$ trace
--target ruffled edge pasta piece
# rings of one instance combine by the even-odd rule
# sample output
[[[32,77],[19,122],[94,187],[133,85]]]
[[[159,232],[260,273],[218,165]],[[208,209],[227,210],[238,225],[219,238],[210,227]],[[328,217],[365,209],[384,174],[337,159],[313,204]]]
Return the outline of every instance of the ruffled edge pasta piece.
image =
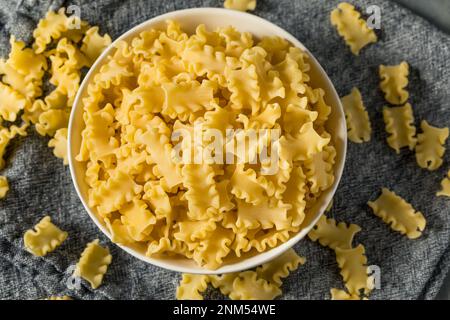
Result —
[[[32,229],[27,230],[24,235],[24,243],[26,250],[36,256],[44,256],[48,253],[53,251],[68,237],[68,233],[60,229],[51,222],[51,218],[47,216],[42,219],[35,225],[34,230]]]
[[[336,220],[331,218],[329,219],[324,215],[322,215],[316,225],[311,230],[308,234],[308,237],[313,241],[318,241],[322,246],[326,246],[332,249],[336,249],[338,247],[344,249],[348,249],[352,248],[352,244],[354,237],[361,229],[358,225],[354,224],[347,225],[345,222],[341,222],[337,223]]]
[[[176,300],[203,300],[202,294],[207,288],[210,281],[210,277],[206,275],[190,274],[183,274],[182,279],[179,285],[176,290]]]
[[[436,193],[437,196],[443,196],[450,197],[450,170],[449,170],[446,177],[445,176],[441,182],[441,190]]]
[[[68,165],[68,158],[67,143],[67,139],[68,129],[66,128],[62,128],[57,130],[53,138],[49,141],[48,146],[52,148],[54,148],[53,152],[56,157],[62,159],[63,159],[63,161],[64,165]]]
[[[372,129],[368,113],[363,103],[362,97],[360,92],[358,88],[354,87],[349,95],[342,97],[341,100],[343,105],[347,123],[348,131],[348,139],[355,143],[361,143],[370,141]]]
[[[304,162],[305,172],[306,177],[310,185],[309,190],[311,193],[316,194],[320,192],[328,189],[334,182],[334,168],[336,153],[336,149],[330,145],[326,145],[321,152],[315,154],[312,158],[308,159]]]
[[[380,65],[379,69],[380,83],[380,88],[384,94],[386,101],[394,105],[399,105],[403,104],[408,100],[409,96],[409,92],[405,89],[408,85],[409,66],[407,62],[403,61],[399,65],[391,66]]]
[[[211,166],[212,165],[204,164],[187,164],[183,166],[182,170],[183,184],[186,189],[185,197],[188,202],[188,216],[194,219],[201,220],[213,217],[217,215],[220,204],[220,199],[214,179],[215,174]]]
[[[69,296],[65,295],[63,296],[50,296],[50,297],[43,299],[46,300],[59,301],[70,300],[74,300]]]
[[[84,37],[82,41],[81,52],[85,54],[89,61],[88,67],[90,67],[105,49],[107,47],[112,43],[111,37],[107,33],[102,36],[99,33],[99,27],[95,26],[87,30]]]
[[[254,271],[246,271],[238,274],[238,276],[234,279],[233,284],[233,289],[229,295],[232,300],[273,300],[282,293],[279,287],[272,284],[262,278],[258,278],[258,274]]]
[[[426,225],[426,220],[421,212],[417,211],[407,202],[402,198],[386,188],[382,188],[382,193],[376,200],[368,202],[369,207],[372,209],[374,214],[379,217],[394,230],[406,235],[408,238],[413,239],[420,237]]]
[[[387,138],[388,145],[395,150],[398,155],[402,147],[407,147],[411,150],[413,150],[416,144],[417,140],[415,137],[416,132],[416,128],[414,124],[414,117],[412,108],[410,104],[406,103],[404,106],[396,107],[383,107],[383,117],[385,124],[385,129],[388,134],[390,134]]]
[[[360,299],[362,298],[357,294],[352,294],[348,293],[344,290],[338,289],[336,288],[332,288],[330,291],[331,296],[331,300],[367,300],[367,298]]]
[[[336,258],[338,265],[340,269],[340,273],[345,283],[345,286],[351,295],[360,295],[362,294],[367,295],[371,292],[373,288],[372,284],[374,280],[368,274],[367,259],[364,246],[360,244],[357,247],[349,249],[335,248]]]
[[[80,258],[76,266],[75,270],[74,275],[82,278],[89,282],[92,288],[94,289],[98,288],[101,284],[104,276],[107,271],[108,267],[112,260],[112,257],[110,253],[108,248],[101,247],[98,239],[96,239],[89,243],[88,243],[86,247],[82,253]]]
[[[27,99],[21,94],[15,90],[11,87],[0,82],[0,114],[1,118],[7,121],[12,122],[16,121],[18,113],[22,110],[28,107],[30,103],[28,99]]]
[[[6,195],[9,190],[9,184],[7,179],[8,178],[4,176],[0,176],[0,199],[3,199]]]
[[[229,9],[241,11],[254,11],[256,7],[257,3],[257,0],[225,0],[224,3],[224,8]]]
[[[305,264],[306,260],[305,258],[298,255],[293,248],[290,249],[273,260],[258,267],[256,271],[259,277],[281,288],[282,282],[282,278],[286,278],[289,274],[297,269],[301,265]]]
[[[332,11],[330,17],[331,22],[336,28],[339,34],[350,48],[352,53],[359,56],[360,50],[369,44],[377,42],[377,37],[373,29],[370,29],[365,21],[361,18],[361,14],[357,11],[353,5],[345,2],[339,4],[337,8]]]
[[[421,125],[422,133],[418,134],[417,139],[417,144],[415,149],[416,153],[416,160],[418,164],[421,168],[427,169],[431,171],[438,169],[443,163],[443,159],[442,158],[445,152],[445,143],[449,135],[449,127],[441,128],[435,127],[430,125],[426,120],[422,120]]]

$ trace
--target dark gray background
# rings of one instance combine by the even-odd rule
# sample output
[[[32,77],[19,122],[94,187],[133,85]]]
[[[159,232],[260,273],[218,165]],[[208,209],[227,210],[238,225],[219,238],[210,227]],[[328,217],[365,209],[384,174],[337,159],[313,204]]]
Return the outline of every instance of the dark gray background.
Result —
[[[406,9],[386,0],[372,0],[350,1],[362,9],[374,3],[382,8],[382,28],[379,42],[364,49],[359,57],[353,56],[329,22],[329,14],[339,1],[335,0],[259,0],[256,14],[283,27],[304,43],[319,60],[333,81],[340,95],[347,94],[354,85],[360,88],[373,125],[373,134],[371,142],[360,145],[350,143],[344,177],[336,195],[331,215],[338,220],[359,224],[363,228],[354,241],[365,245],[369,263],[380,266],[382,274],[381,288],[372,294],[372,299],[435,299],[450,266],[450,220],[449,199],[434,197],[439,184],[449,167],[450,153],[446,152],[444,165],[434,173],[418,168],[413,153],[404,149],[399,156],[387,146],[381,111],[385,102],[378,89],[378,64],[396,64],[403,60],[410,62],[411,71],[409,88],[417,126],[423,118],[438,127],[450,124],[450,37],[425,20]],[[29,137],[16,139],[8,148],[6,167],[1,173],[9,178],[11,189],[6,198],[0,201],[0,298],[7,299],[21,298],[32,299],[64,294],[81,299],[172,299],[179,279],[179,274],[148,265],[126,254],[105,238],[89,219],[75,193],[68,170],[46,145],[48,140],[31,133]],[[82,18],[87,20],[115,38],[130,28],[154,16],[177,9],[208,6],[221,7],[223,2],[218,0],[184,0],[148,1],[114,0],[84,1],[36,0],[0,0],[0,56],[6,56],[9,49],[8,40],[11,33],[24,40],[30,40],[32,29],[49,8],[73,3],[81,7]],[[307,264],[292,274],[283,285],[283,299],[328,299],[330,287],[343,287],[333,252],[305,239],[294,248],[308,259]],[[390,188],[412,203],[414,207],[423,212],[428,222],[424,235],[416,240],[410,240],[391,230],[374,215],[365,203],[377,197],[382,186]],[[100,288],[93,290],[84,282],[80,290],[73,291],[66,287],[67,269],[76,262],[86,243],[97,237],[112,250],[113,261]],[[36,258],[23,250],[22,234],[46,214],[51,215],[54,222],[69,233],[69,237],[58,250],[43,258]],[[217,292],[211,292],[209,297],[218,298]]]

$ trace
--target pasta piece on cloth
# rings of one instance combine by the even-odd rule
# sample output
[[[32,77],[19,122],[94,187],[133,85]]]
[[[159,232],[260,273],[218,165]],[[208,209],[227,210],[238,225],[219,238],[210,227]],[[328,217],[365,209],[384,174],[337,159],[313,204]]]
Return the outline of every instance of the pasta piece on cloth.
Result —
[[[24,237],[24,244],[26,249],[31,253],[36,256],[44,256],[48,253],[53,251],[68,237],[68,233],[61,230],[51,222],[51,218],[49,216],[45,216],[34,228],[35,230],[30,229],[25,232]]]
[[[426,221],[425,218],[421,212],[415,210],[412,206],[399,196],[393,192],[383,187],[382,194],[374,201],[369,201],[368,204],[372,209],[375,215],[379,217],[393,229],[407,236],[408,238],[413,239],[420,237],[426,225]]]

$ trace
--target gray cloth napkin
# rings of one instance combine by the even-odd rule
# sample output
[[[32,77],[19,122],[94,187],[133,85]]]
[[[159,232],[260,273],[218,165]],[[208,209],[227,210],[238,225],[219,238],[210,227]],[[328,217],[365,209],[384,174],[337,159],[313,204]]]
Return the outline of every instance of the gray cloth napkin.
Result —
[[[341,96],[347,94],[354,85],[360,88],[373,125],[373,135],[370,142],[359,145],[349,142],[348,156],[344,175],[334,200],[334,205],[330,214],[338,220],[359,224],[363,228],[354,242],[365,244],[369,264],[379,266],[381,270],[381,288],[373,292],[371,299],[432,299],[437,295],[450,265],[450,199],[435,196],[441,180],[449,168],[450,151],[446,152],[444,165],[434,173],[417,167],[414,153],[404,150],[398,156],[387,144],[381,110],[385,103],[378,87],[378,64],[396,64],[403,60],[410,62],[411,70],[409,89],[417,126],[423,118],[437,126],[448,126],[450,122],[450,38],[426,21],[394,3],[384,0],[351,1],[364,11],[369,5],[378,4],[382,10],[380,41],[364,49],[359,57],[353,56],[329,21],[329,14],[339,1],[333,0],[301,1],[259,0],[255,14],[275,23],[293,34],[316,56],[331,78]],[[180,275],[142,262],[129,255],[113,244],[97,229],[84,210],[73,188],[69,171],[47,146],[48,139],[32,133],[28,137],[15,139],[7,149],[6,166],[1,174],[8,177],[11,188],[6,198],[0,201],[0,299],[33,299],[66,294],[78,299],[173,299]],[[169,11],[192,7],[221,7],[223,2],[216,0],[135,1],[131,0],[65,1],[58,0],[0,0],[0,56],[5,57],[9,50],[8,40],[10,33],[29,42],[32,30],[48,9],[73,4],[80,6],[82,18],[99,27],[114,38],[143,21]],[[330,287],[343,288],[343,283],[332,251],[305,239],[295,246],[296,251],[307,258],[307,264],[294,272],[284,281],[282,299],[328,299]],[[393,190],[413,204],[427,218],[427,227],[422,237],[412,241],[393,231],[371,212],[366,203],[379,195],[380,188],[385,186]],[[70,290],[67,286],[70,267],[75,264],[86,244],[96,238],[111,249],[113,259],[101,287],[94,291],[84,281],[79,289]],[[60,248],[43,258],[36,258],[23,249],[23,232],[34,225],[46,214],[51,215],[54,222],[69,233],[69,237]],[[207,294],[211,298],[222,298],[218,292],[212,291]]]

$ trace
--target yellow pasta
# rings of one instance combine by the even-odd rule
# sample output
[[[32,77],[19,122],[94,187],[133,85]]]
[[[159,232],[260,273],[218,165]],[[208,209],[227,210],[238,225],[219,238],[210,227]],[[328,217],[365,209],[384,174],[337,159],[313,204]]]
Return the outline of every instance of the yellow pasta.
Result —
[[[395,66],[390,66],[380,65],[379,70],[379,75],[381,80],[380,87],[383,92],[385,96],[386,101],[394,105],[399,105],[403,104],[408,100],[409,96],[409,92],[405,89],[408,85],[409,65],[405,61]]]
[[[74,300],[70,297],[65,295],[63,296],[51,296],[43,300],[53,300],[57,301],[62,300]]]
[[[81,134],[82,140],[77,160],[86,164],[86,181],[89,186],[89,203],[111,232],[113,241],[136,248],[146,255],[161,258],[175,255],[194,260],[198,265],[210,269],[216,269],[236,258],[242,258],[256,251],[262,252],[285,242],[299,230],[314,201],[333,184],[336,151],[325,128],[332,108],[326,104],[325,90],[310,86],[308,55],[279,38],[264,38],[256,46],[250,33],[241,33],[231,26],[209,31],[201,24],[192,35],[186,34],[176,22],[168,21],[165,30],[147,30],[130,41],[118,43],[88,84],[86,97],[82,101],[85,127]],[[47,106],[59,101],[56,92],[49,101],[35,103],[26,116],[45,134],[53,135],[62,123],[48,116],[48,110],[63,110]],[[90,55],[82,48],[78,53],[64,42],[60,48],[70,59],[56,53],[53,61],[60,77],[54,78],[66,82],[67,69],[73,69],[71,61],[82,60],[80,54]],[[253,282],[253,276],[247,276],[237,281],[242,287],[261,286],[269,290],[261,281]],[[92,38],[104,45],[108,43],[92,31]],[[69,88],[56,84],[68,99]],[[51,145],[57,145],[62,139],[58,133]],[[265,152],[268,159],[260,159]],[[284,53],[276,52],[279,46]]]
[[[332,249],[340,248],[343,249],[351,249],[354,236],[362,229],[357,225],[351,223],[348,227],[344,222],[336,223],[335,219],[327,219],[325,215],[322,215],[315,227],[307,234],[309,238],[314,241],[318,241],[321,245],[330,247]]]
[[[0,176],[0,199],[3,199],[6,195],[9,190],[9,184],[7,178],[4,176]]]
[[[67,141],[67,128],[62,128],[57,130],[53,138],[49,141],[48,146],[54,148],[53,154],[57,157],[63,159],[63,161],[64,165],[68,165]]]
[[[277,286],[272,284],[261,278],[258,278],[258,274],[254,271],[246,271],[240,273],[236,278],[233,283],[233,290],[228,296],[233,300],[272,300],[277,296],[281,295],[281,290]]]
[[[177,289],[176,294],[176,299],[181,300],[203,300],[203,296],[200,294],[206,290],[209,282],[209,276],[203,275],[183,274],[180,284]]]
[[[390,190],[383,188],[380,197],[374,201],[369,201],[368,204],[372,209],[375,215],[379,217],[393,229],[407,236],[408,238],[413,239],[420,237],[426,225],[426,221],[421,212],[415,210],[410,204]]]
[[[445,143],[449,135],[449,130],[447,127],[443,128],[439,128],[429,125],[427,121],[423,120],[421,124],[422,133],[417,136],[416,154],[416,158],[418,165],[422,168],[430,170],[430,171],[438,169],[443,163],[443,159],[442,158],[445,152]]]
[[[299,265],[303,265],[306,261],[306,259],[297,255],[297,254],[293,249],[289,249],[289,250],[273,260],[269,262],[264,264],[256,270],[257,273],[260,278],[264,279],[270,283],[275,285],[279,287],[283,284],[281,279],[288,276],[290,272],[292,272],[297,269]]]
[[[443,196],[450,197],[450,170],[449,170],[446,177],[441,181],[441,190],[436,193],[437,196]]]
[[[343,290],[332,288],[330,292],[331,294],[331,300],[361,300],[361,297],[358,295],[360,294],[350,294]],[[366,300],[366,298],[363,298],[363,300]]]
[[[44,256],[48,253],[53,251],[68,237],[68,233],[61,230],[51,222],[51,218],[49,216],[45,216],[34,228],[35,230],[30,229],[25,232],[24,237],[24,244],[26,249],[31,253],[36,256]]]
[[[95,289],[101,285],[104,275],[107,271],[108,267],[112,260],[112,257],[109,252],[108,248],[105,248],[99,245],[99,240],[97,239],[87,244],[85,249],[82,253],[75,270],[74,275],[81,277],[90,283],[91,287]]]
[[[334,9],[331,14],[331,22],[336,28],[339,34],[346,42],[354,55],[359,55],[361,49],[371,43],[375,43],[377,41],[377,37],[374,31],[368,27],[365,21],[361,18],[361,14],[357,11],[353,5],[343,2],[338,5],[338,8]]]
[[[407,147],[411,150],[413,150],[416,144],[416,137],[415,139],[416,130],[414,123],[414,118],[411,105],[408,103],[400,107],[383,107],[383,115],[386,131],[389,135],[387,138],[388,145],[396,151],[396,153],[400,153],[400,148]]]
[[[257,2],[257,0],[225,0],[224,3],[224,7],[228,9],[238,10],[241,11],[251,11],[255,10]]]
[[[362,100],[361,94],[358,88],[353,88],[350,94],[346,96],[341,99],[346,117],[346,119],[348,130],[348,139],[356,143],[361,143],[365,142],[370,141],[371,133],[372,130],[370,120],[367,112]]]
[[[368,276],[367,260],[364,247],[360,244],[355,248],[347,249],[335,248],[337,262],[340,269],[340,273],[343,278],[346,287],[350,295],[360,295],[361,293],[368,295],[372,289],[373,280]]]
[[[15,121],[19,112],[29,106],[29,101],[20,93],[9,86],[4,84],[0,82],[0,114],[1,118],[8,121],[13,122]]]
[[[26,136],[27,134],[26,130],[28,126],[26,123],[19,127],[12,125],[8,128],[3,127],[0,123],[0,169],[3,169],[5,162],[3,158],[6,148],[11,140],[18,135],[22,136]]]

